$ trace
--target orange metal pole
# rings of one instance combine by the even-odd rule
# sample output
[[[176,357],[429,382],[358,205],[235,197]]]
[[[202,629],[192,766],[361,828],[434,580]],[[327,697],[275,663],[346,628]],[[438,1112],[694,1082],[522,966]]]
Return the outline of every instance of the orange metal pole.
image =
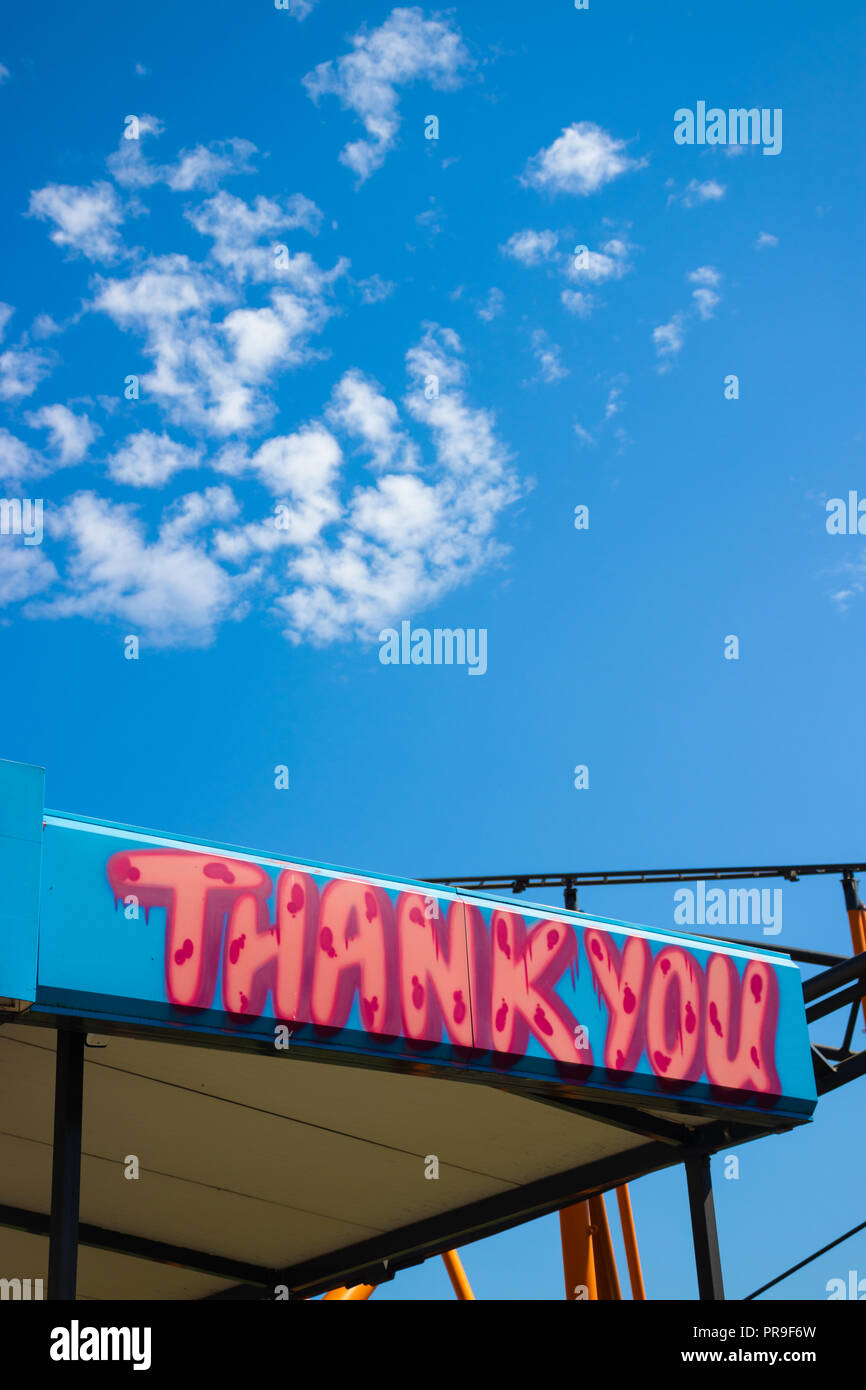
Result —
[[[858,881],[851,876],[846,876],[842,880],[854,954],[858,954],[866,951],[866,910],[860,898]],[[866,996],[862,1001],[864,1022],[866,1022]]]
[[[628,1185],[624,1184],[616,1189],[616,1193],[628,1267],[633,1301],[646,1301],[646,1295],[643,1279]]]
[[[453,1251],[442,1252],[442,1258],[447,1270],[453,1288],[458,1300],[476,1301],[461,1261],[457,1252]]]
[[[361,1284],[351,1287],[341,1286],[330,1291],[324,1295],[322,1301],[357,1301],[369,1299],[377,1286]]]
[[[604,1198],[604,1194],[597,1194],[589,1199],[589,1209],[593,1230],[593,1240],[596,1257],[596,1268],[599,1298],[606,1301],[621,1301],[622,1296]]]
[[[582,1201],[559,1212],[563,1258],[563,1267],[567,1300],[575,1302],[578,1298],[578,1290],[586,1290],[585,1296],[590,1300],[598,1300],[598,1295],[592,1229],[588,1201]]]

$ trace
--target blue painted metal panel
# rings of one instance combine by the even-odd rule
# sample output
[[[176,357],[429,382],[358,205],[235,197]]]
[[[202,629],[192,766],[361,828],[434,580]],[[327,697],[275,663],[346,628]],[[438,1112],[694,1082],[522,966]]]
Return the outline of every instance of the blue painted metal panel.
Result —
[[[36,996],[40,871],[43,834],[44,769],[8,761],[0,761],[0,918],[0,997],[33,1002]]]

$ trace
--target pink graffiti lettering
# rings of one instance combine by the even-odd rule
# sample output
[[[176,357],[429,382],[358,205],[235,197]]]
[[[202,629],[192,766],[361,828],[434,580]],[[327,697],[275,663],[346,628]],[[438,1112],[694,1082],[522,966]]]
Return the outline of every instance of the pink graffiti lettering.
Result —
[[[463,1001],[470,998],[469,964],[465,948],[463,904],[456,902],[450,903],[446,920],[441,917],[438,902],[414,893],[400,893],[397,905],[397,928],[403,1031],[410,1038],[436,1043],[442,1041],[443,1027],[450,1043],[469,1048],[473,1043],[472,1019]],[[436,908],[435,915],[425,915],[425,904],[431,900]]]
[[[495,910],[491,918],[492,957],[491,998],[494,1011],[493,1048],[499,1052],[525,1054],[530,1029],[547,1051],[560,1062],[592,1064],[592,1052],[589,1046],[574,1047],[577,1021],[554,991],[554,986],[568,966],[576,960],[577,942],[572,926],[558,922],[554,932],[552,922],[542,922],[527,934],[523,918],[515,913]]]
[[[363,1025],[370,1032],[395,1036],[400,1033],[400,996],[393,967],[396,959],[396,925],[393,905],[384,891],[354,881],[331,879],[322,894],[319,920],[322,925],[321,942],[325,930],[330,932],[328,948],[317,951],[311,996],[311,1017],[318,1026],[342,1028],[347,1022],[355,993],[360,994]]]
[[[274,883],[264,868],[248,861],[182,849],[132,849],[110,856],[106,871],[117,903],[133,893],[147,914],[156,907],[165,911],[165,985],[168,1002],[183,1009],[212,1009],[220,978],[223,1010],[238,1019],[262,1017],[270,1004],[274,1017],[318,1029],[341,1030],[353,1016],[371,1037],[404,1038],[411,1044],[454,1047],[513,1058],[524,1057],[532,1039],[559,1065],[593,1067],[593,1047],[583,1027],[591,1020],[575,1018],[557,991],[567,970],[575,987],[579,942],[572,923],[547,918],[530,927],[518,912],[459,899],[439,899],[408,888],[393,898],[370,882],[332,877],[320,893],[314,875],[286,867]],[[770,1097],[782,1093],[774,1058],[780,982],[771,963],[749,959],[741,978],[735,958],[718,951],[710,956],[705,971],[694,954],[681,945],[662,945],[653,957],[650,938],[587,926],[582,937],[591,982],[606,1023],[602,1062],[608,1073],[633,1074],[645,1057],[661,1091],[703,1081],[725,1093],[751,1091]]]
[[[218,970],[224,919],[241,894],[250,894],[261,904],[265,903],[272,887],[266,871],[249,862],[227,859],[216,861],[213,856],[177,850],[155,849],[112,855],[107,864],[107,874],[117,900],[132,890],[145,911],[157,906],[166,909],[165,963],[167,996],[174,1005],[203,1008],[212,1006]]]
[[[628,937],[621,955],[611,933],[588,927],[584,934],[584,944],[594,980],[604,1000],[609,1016],[604,1052],[604,1063],[608,1069],[633,1073],[644,1050],[644,1015],[646,1004],[645,986],[651,963],[651,954],[648,941],[641,937]]]
[[[741,982],[734,960],[723,954],[712,954],[707,965],[708,1028],[706,1038],[706,1073],[712,1084],[729,1089],[778,1094],[781,1088],[774,1060],[774,1045],[778,1015],[779,989],[775,972],[769,964],[752,960],[748,962]]]
[[[666,947],[656,956],[650,978],[645,1022],[647,1055],[654,1070],[669,1080],[696,1081],[703,1073],[703,1030],[699,1025],[703,1015],[702,987],[703,972],[695,958],[687,951],[678,947]]]
[[[306,1021],[308,1005],[304,992],[314,947],[318,910],[318,890],[311,876],[292,870],[284,870],[278,878],[275,922],[270,924],[266,902],[246,896],[239,897],[230,913],[226,935],[223,965],[223,1000],[226,1011],[257,1016],[264,1012],[268,996],[272,993],[275,1016],[287,1020]]]

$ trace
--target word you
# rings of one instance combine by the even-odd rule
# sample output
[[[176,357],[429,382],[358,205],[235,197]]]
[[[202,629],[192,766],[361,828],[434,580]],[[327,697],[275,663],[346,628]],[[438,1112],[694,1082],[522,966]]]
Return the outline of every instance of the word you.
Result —
[[[487,629],[433,629],[417,628],[413,630],[410,621],[403,620],[399,634],[395,628],[387,628],[380,631],[378,638],[380,644],[379,661],[384,665],[395,664],[410,665],[466,665],[469,675],[483,675],[487,669]]]
[[[10,499],[2,498],[0,502],[0,535],[23,535],[25,545],[40,545],[43,538],[43,499]]]
[[[674,140],[678,145],[728,145],[762,144],[764,155],[776,155],[782,151],[782,109],[761,108],[723,110],[719,108],[707,109],[705,101],[697,101],[695,112],[688,108],[680,108],[674,114],[675,125]]]
[[[761,925],[765,935],[778,935],[782,929],[782,889],[723,889],[716,886],[708,890],[705,881],[699,881],[696,890],[681,888],[674,892],[674,922],[678,925]]]

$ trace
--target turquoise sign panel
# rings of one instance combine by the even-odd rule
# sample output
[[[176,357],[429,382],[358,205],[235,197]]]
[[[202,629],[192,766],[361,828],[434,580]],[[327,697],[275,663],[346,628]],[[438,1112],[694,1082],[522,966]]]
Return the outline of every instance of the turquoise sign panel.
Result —
[[[40,875],[43,829],[43,803],[44,771],[40,768],[8,761],[0,761],[0,949],[0,998],[31,1003],[35,998],[37,971],[37,945]]]
[[[600,1099],[646,1098],[704,1112],[759,1111],[771,1122],[808,1118],[816,1098],[799,969],[782,953],[431,887],[85,820],[45,813],[36,1008],[45,1012],[205,1034],[237,1044],[247,1041],[367,1063],[485,1073],[517,1088],[581,1090]]]

